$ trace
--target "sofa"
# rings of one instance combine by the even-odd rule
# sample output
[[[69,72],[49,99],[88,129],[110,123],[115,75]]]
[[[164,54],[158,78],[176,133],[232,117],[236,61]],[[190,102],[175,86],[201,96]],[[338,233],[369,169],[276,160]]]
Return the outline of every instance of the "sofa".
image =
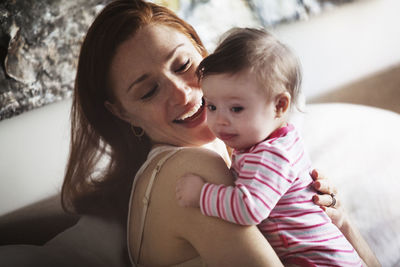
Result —
[[[400,135],[400,114],[391,111],[360,105],[337,103],[309,104],[304,112],[294,117],[294,122],[302,131],[308,151],[315,167],[325,174],[339,189],[339,197],[347,211],[381,262],[383,266],[400,266],[400,210],[397,205],[400,201],[400,186],[399,159],[400,143],[397,139]],[[7,197],[17,199],[28,191],[33,191],[46,197],[40,201],[27,196],[23,207],[7,212],[0,217],[0,266],[38,266],[29,264],[35,262],[31,257],[40,256],[42,266],[49,266],[60,261],[69,264],[71,259],[78,260],[77,266],[126,266],[127,261],[124,255],[124,231],[114,222],[108,222],[97,218],[67,214],[61,210],[59,202],[59,192],[62,181],[62,167],[52,183],[39,183],[33,178],[46,172],[52,173],[52,167],[44,164],[41,168],[48,170],[38,170],[20,181],[20,188],[11,188],[12,182],[6,179],[2,169],[1,190],[10,192]],[[70,101],[66,101],[45,108],[40,112],[51,111],[60,113],[52,120],[45,121],[57,129],[60,120],[67,124]],[[19,158],[2,158],[2,162],[7,161],[14,161],[13,166],[15,175],[23,169],[24,161],[30,157],[22,153]],[[51,144],[46,137],[43,154],[35,157],[42,157],[37,161],[44,162],[55,156],[51,152],[52,147],[59,144]],[[43,117],[33,111],[28,119],[40,128]],[[1,208],[5,210],[4,194],[2,194]],[[38,129],[24,132],[27,136]],[[0,134],[5,130],[0,125]],[[26,151],[25,153],[35,153],[35,151]],[[66,163],[64,159],[60,166]],[[44,133],[49,129],[42,129]]]

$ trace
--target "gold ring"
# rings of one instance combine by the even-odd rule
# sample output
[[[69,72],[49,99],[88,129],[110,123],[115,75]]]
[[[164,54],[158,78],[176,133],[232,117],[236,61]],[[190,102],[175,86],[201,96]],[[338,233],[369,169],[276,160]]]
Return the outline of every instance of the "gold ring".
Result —
[[[334,207],[337,201],[336,200],[335,195],[336,194],[332,193],[330,195],[332,199],[332,203],[327,207]]]

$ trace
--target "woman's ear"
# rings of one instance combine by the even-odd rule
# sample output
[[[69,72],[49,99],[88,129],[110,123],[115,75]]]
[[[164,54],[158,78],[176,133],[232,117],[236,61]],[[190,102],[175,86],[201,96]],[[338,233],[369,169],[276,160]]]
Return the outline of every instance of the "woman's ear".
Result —
[[[280,118],[281,117],[288,111],[290,106],[291,98],[290,94],[288,92],[284,92],[277,95],[275,101],[275,106],[276,118]]]
[[[130,123],[130,119],[128,116],[127,117],[125,112],[118,104],[114,104],[108,101],[105,101],[104,104],[105,108],[115,116],[122,120],[126,121],[126,122]]]

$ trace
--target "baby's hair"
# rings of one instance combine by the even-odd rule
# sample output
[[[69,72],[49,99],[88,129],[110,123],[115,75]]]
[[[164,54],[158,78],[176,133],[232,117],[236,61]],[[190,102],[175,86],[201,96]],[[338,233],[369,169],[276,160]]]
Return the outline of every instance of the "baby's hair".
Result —
[[[291,102],[296,105],[297,99],[299,94],[302,78],[300,64],[297,58],[287,46],[282,43],[274,36],[270,33],[262,29],[246,28],[233,28],[224,35],[225,37],[212,54],[206,57],[200,64],[197,70],[197,75],[200,81],[205,77],[209,75],[222,74],[236,74],[242,71],[247,70],[254,71],[259,82],[265,90],[269,97],[273,93],[288,92],[291,96]]]

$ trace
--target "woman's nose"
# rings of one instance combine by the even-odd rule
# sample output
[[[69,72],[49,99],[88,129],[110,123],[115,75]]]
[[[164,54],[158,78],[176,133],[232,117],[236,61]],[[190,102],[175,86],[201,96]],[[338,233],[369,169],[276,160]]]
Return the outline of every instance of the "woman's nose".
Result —
[[[172,105],[184,105],[188,103],[189,99],[189,95],[191,90],[189,86],[187,86],[183,81],[175,80],[171,80],[173,79],[169,80],[170,96],[170,101]]]

